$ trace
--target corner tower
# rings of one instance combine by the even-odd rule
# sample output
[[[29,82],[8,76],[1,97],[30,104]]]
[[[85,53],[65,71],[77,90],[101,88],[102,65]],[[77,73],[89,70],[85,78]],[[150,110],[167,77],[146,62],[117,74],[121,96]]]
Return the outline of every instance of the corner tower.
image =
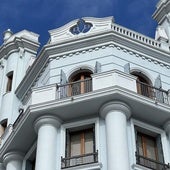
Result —
[[[36,34],[26,30],[21,31],[15,34],[14,35],[10,29],[9,29],[4,32],[3,44],[0,47],[0,134],[2,134],[4,130],[9,124],[14,123],[14,122],[17,116],[18,117],[20,110],[20,103],[18,99],[15,94],[15,91],[18,86],[22,80],[29,68],[33,62],[37,53],[37,50],[39,46],[38,37],[40,36]]]
[[[161,42],[161,46],[165,49],[169,51],[170,41],[170,1],[168,0],[159,0],[158,4],[156,5],[156,9],[153,15],[153,19],[157,21],[158,25],[155,36],[155,39]]]

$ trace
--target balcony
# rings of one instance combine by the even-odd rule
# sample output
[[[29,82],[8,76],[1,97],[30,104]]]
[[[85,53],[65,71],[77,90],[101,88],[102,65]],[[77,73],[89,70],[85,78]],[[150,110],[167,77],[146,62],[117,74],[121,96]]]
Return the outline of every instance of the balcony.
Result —
[[[164,103],[166,104],[170,104],[168,97],[168,91],[164,90],[160,88],[157,88],[153,86],[151,86],[145,83],[139,81],[135,82],[137,83],[137,87],[140,87],[140,90],[138,90],[138,93],[142,95],[152,99],[158,102]]]
[[[91,164],[99,162],[98,161],[98,152],[93,152],[95,153],[90,153],[76,156],[65,158],[61,158],[61,167],[62,169],[72,167],[83,165]]]
[[[91,90],[92,92],[92,80],[93,79],[89,78],[87,79],[86,79],[82,81],[75,81],[77,82],[68,83],[64,85],[59,85],[58,88],[58,98],[61,98],[59,99],[63,98],[77,95],[90,92]]]
[[[139,165],[149,168],[153,170],[168,170],[170,169],[170,165],[169,164],[165,164],[156,160],[155,160],[148,158],[147,158],[143,156],[139,155],[136,153],[136,163]]]
[[[154,100],[156,102],[164,103],[166,104],[170,104],[169,99],[169,95],[168,91],[151,86],[147,84],[137,81],[135,76],[121,72],[117,70],[111,70],[113,71],[99,73],[97,74],[93,74],[91,78],[86,79],[82,81],[77,81],[70,83],[69,83],[62,85],[58,85],[54,84],[41,87],[35,88],[32,89],[32,96],[30,104],[37,104],[60,99],[67,98],[91,92],[92,91],[97,91],[113,87],[117,87],[118,86],[121,88],[126,89],[129,91],[131,91]],[[140,86],[140,90],[138,90],[137,86]]]

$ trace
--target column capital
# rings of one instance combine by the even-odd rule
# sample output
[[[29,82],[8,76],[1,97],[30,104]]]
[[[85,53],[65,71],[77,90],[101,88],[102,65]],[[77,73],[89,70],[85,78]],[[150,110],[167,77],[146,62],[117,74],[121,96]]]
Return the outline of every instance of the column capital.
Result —
[[[6,167],[7,163],[13,160],[21,160],[22,161],[24,157],[24,154],[20,152],[18,152],[12,151],[14,152],[9,152],[4,155],[3,158],[3,162]]]
[[[122,102],[118,101],[112,101],[114,102],[109,102],[103,105],[100,109],[99,113],[102,118],[105,118],[108,113],[112,111],[120,111],[126,115],[127,119],[131,116],[131,111],[130,107],[126,104]]]
[[[166,133],[170,133],[170,120],[169,120],[165,123],[164,128],[166,132]]]
[[[44,115],[46,116],[42,116],[37,119],[36,120],[34,123],[34,127],[36,132],[38,132],[38,130],[41,126],[45,125],[49,125],[48,124],[53,126],[57,128],[61,125],[61,120],[54,116],[48,115]]]

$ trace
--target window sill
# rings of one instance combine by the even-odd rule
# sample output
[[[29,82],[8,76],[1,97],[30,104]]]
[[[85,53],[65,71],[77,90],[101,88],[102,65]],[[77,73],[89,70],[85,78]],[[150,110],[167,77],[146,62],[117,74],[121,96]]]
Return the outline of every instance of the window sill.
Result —
[[[151,169],[137,164],[133,164],[132,166],[133,170],[151,170]]]
[[[64,168],[61,170],[100,170],[102,166],[102,164],[100,163],[93,163],[91,164],[81,165],[73,167]]]

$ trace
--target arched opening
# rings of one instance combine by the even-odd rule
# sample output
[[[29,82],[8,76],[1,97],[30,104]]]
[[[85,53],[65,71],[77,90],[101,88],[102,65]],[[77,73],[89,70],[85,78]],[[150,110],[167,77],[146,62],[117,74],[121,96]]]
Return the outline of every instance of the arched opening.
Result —
[[[72,96],[85,93],[92,91],[92,85],[91,76],[92,72],[90,70],[84,69],[80,69],[80,70],[74,73],[70,76],[69,83],[70,84],[69,89],[69,96]]]
[[[152,85],[152,84],[149,78],[140,72],[132,72],[131,74],[137,77],[136,83],[137,85],[137,93],[142,95],[145,96],[150,97],[148,98],[153,98],[154,96]]]
[[[7,127],[7,119],[5,119],[1,121],[0,126],[0,137],[4,134],[5,130]]]
[[[13,71],[9,72],[7,75],[7,79],[6,92],[10,92],[12,89],[13,75]]]

